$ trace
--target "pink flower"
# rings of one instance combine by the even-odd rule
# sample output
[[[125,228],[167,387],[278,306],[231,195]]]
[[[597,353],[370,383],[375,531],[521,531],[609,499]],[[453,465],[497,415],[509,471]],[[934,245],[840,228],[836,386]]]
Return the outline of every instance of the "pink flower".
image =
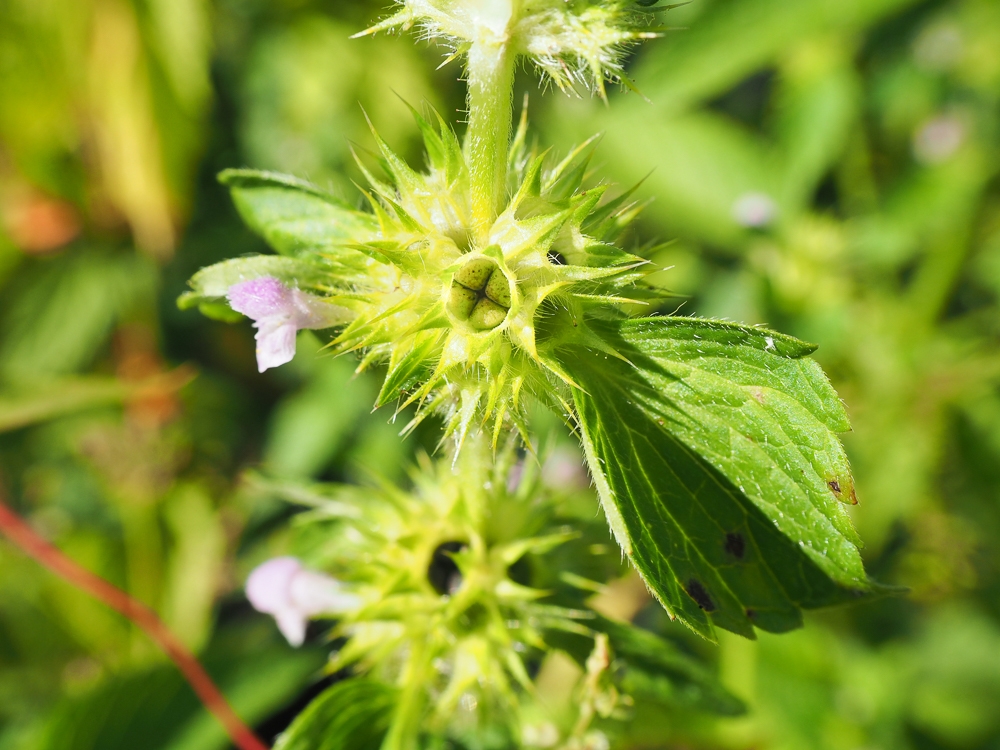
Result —
[[[259,372],[287,363],[294,357],[297,331],[301,329],[323,329],[346,321],[346,310],[330,303],[319,297],[286,285],[276,278],[265,276],[238,283],[228,288],[227,298],[232,309],[254,320],[254,326],[258,331],[255,337],[258,343],[256,352]]]
[[[356,608],[362,603],[357,596],[345,591],[341,583],[330,576],[303,568],[299,560],[293,557],[278,557],[265,562],[253,570],[247,580],[245,589],[248,600],[256,610],[274,617],[280,631],[292,646],[300,646],[304,642],[307,623],[310,618],[325,614],[340,614]]]

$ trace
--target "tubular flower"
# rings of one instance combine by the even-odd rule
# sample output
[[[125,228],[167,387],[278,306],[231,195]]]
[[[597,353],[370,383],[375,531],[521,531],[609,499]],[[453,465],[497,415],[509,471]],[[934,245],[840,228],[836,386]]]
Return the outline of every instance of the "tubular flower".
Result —
[[[278,628],[292,646],[301,646],[305,639],[306,627],[309,619],[316,616],[341,614],[358,608],[362,602],[356,595],[344,591],[342,584],[330,576],[303,568],[299,560],[293,557],[281,557],[271,559],[254,569],[248,578],[245,589],[247,597],[254,608],[275,618]]]
[[[495,444],[505,425],[512,424],[525,436],[521,395],[531,392],[569,413],[558,386],[572,383],[550,353],[557,339],[546,323],[557,319],[579,333],[590,315],[616,315],[625,289],[644,275],[643,260],[611,244],[641,208],[624,195],[602,203],[608,186],[581,189],[593,143],[587,142],[557,164],[525,144],[526,123],[523,117],[509,154],[509,201],[489,226],[477,226],[470,216],[469,174],[457,137],[438,116],[436,127],[415,113],[426,143],[429,167],[424,173],[413,170],[377,137],[384,179],[371,174],[360,160],[371,188],[365,193],[372,212],[353,210],[304,182],[262,173],[231,171],[223,174],[245,219],[287,257],[265,256],[237,259],[205,269],[191,280],[194,291],[181,301],[185,305],[209,302],[219,297],[220,279],[268,276],[225,288],[231,306],[256,318],[262,370],[290,354],[289,332],[295,328],[342,325],[331,346],[335,353],[362,352],[361,369],[383,362],[388,368],[376,405],[419,406],[409,429],[434,410],[445,414],[447,432],[460,444],[471,426],[491,420]]]
[[[255,337],[258,343],[256,354],[259,372],[287,363],[294,357],[296,333],[301,329],[323,329],[342,321],[340,311],[321,298],[287,286],[274,277],[265,276],[235,284],[228,289],[226,296],[232,309],[254,320],[254,327],[259,329]]]

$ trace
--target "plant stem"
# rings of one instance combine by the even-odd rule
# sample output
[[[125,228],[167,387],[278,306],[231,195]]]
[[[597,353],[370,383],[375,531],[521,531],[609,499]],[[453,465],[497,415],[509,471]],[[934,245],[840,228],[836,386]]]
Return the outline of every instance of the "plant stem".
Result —
[[[381,746],[382,750],[412,750],[416,747],[422,718],[428,679],[429,652],[423,639],[413,639],[410,656],[402,680],[403,687],[389,731]]]
[[[154,612],[105,580],[81,567],[40,536],[6,504],[2,489],[0,489],[0,532],[25,553],[75,587],[89,594],[125,616],[159,645],[181,672],[201,701],[225,728],[235,746],[243,750],[268,750],[267,746],[243,723],[197,660],[159,618]]]
[[[512,116],[512,100],[515,54],[506,42],[489,38],[473,43],[469,50],[467,62],[468,96],[468,126],[464,143],[465,158],[470,172],[474,233],[479,243],[485,243],[488,230],[498,214],[506,189],[507,163]]]

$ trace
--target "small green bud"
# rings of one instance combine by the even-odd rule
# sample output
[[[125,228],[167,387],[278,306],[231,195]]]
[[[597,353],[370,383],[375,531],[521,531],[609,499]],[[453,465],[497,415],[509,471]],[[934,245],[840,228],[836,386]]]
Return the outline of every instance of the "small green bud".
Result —
[[[509,281],[496,262],[487,257],[477,256],[468,260],[456,274],[448,295],[447,309],[457,319],[468,323],[473,329],[481,331],[490,330],[500,326],[507,317],[512,301]]]

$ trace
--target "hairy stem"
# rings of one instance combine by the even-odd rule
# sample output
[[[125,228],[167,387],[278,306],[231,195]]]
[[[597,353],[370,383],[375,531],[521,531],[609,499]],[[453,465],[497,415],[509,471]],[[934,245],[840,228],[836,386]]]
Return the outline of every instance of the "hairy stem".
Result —
[[[153,611],[103,579],[81,567],[40,536],[6,504],[2,488],[0,488],[0,532],[25,553],[70,584],[96,598],[126,617],[156,642],[182,673],[200,700],[225,728],[235,746],[242,750],[269,750],[266,746],[241,720],[197,660],[159,618]]]
[[[465,158],[470,171],[474,228],[477,241],[485,243],[486,233],[496,217],[505,197],[508,154],[512,115],[512,97],[515,54],[506,42],[488,38],[474,43],[469,50],[467,64],[468,92],[468,128],[464,143]]]

